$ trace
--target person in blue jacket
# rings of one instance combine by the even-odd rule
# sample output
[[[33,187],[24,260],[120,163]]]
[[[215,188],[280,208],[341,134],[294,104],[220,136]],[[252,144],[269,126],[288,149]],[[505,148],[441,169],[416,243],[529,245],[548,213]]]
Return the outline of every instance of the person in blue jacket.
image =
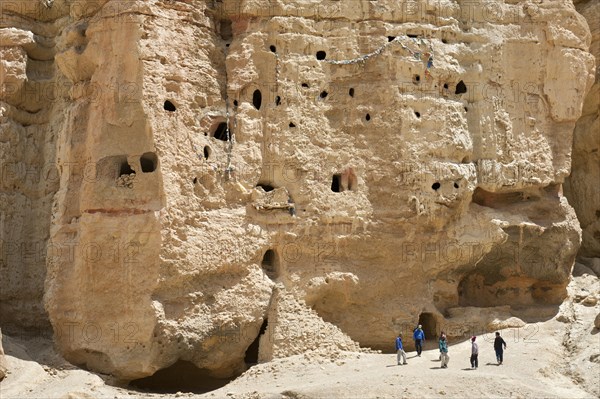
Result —
[[[396,339],[397,360],[399,366],[401,364],[407,365],[406,357],[406,354],[403,348],[402,338],[402,334],[400,333]],[[401,362],[401,357],[403,360],[402,364]]]
[[[417,329],[414,330],[414,332],[413,337],[415,341],[415,345],[417,352],[417,353],[420,358],[422,351],[422,344],[424,343],[425,339],[425,335],[423,330],[422,329],[422,325],[418,325]]]

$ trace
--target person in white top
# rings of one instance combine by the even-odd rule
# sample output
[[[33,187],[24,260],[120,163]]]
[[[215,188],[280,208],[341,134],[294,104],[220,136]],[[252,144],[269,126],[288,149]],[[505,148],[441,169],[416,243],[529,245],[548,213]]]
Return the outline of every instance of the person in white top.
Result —
[[[470,360],[472,369],[477,369],[478,365],[478,344],[474,341],[476,341],[476,336],[472,336],[471,339],[472,344],[471,347],[471,355]]]

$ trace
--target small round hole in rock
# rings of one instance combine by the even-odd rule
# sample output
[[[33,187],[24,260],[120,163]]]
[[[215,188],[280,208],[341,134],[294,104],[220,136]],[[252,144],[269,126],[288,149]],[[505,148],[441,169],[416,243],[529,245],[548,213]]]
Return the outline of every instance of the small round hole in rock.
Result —
[[[459,187],[458,183],[456,181],[454,184],[454,188],[458,189]]]
[[[324,60],[326,57],[326,52],[321,50],[322,51],[317,51],[316,56],[317,60]]]
[[[467,112],[468,112],[468,107],[464,107],[464,111]]]
[[[306,83],[302,83],[301,85],[303,88],[307,88],[310,86]]]
[[[448,89],[449,87],[447,83],[446,82],[443,86],[444,89]]]
[[[322,91],[320,94],[320,98],[322,98],[322,99],[327,97],[328,94],[327,91]]]
[[[370,114],[366,114],[365,119],[367,120],[365,121],[370,121],[371,117]]]
[[[445,39],[440,40],[442,41],[442,43],[446,44],[447,42],[447,40]]]
[[[193,184],[197,184],[198,180],[197,177],[194,177],[193,180]]]
[[[422,117],[421,116],[420,112],[416,111],[415,112],[415,116],[418,118]]]
[[[270,47],[269,47],[271,52],[276,53],[276,47],[274,45],[270,45]]]
[[[461,80],[457,85],[456,87],[455,94],[462,94],[467,92],[467,88],[463,81]]]
[[[260,110],[262,101],[262,95],[260,91],[258,89],[253,92],[253,97],[252,102],[254,106],[257,110]]]
[[[293,128],[297,126],[292,122],[290,122],[289,125],[290,128]]]
[[[350,88],[349,91],[349,95],[352,97],[354,97],[354,88]]]
[[[140,158],[140,165],[143,173],[150,173],[155,171],[158,163],[158,159],[157,155],[153,152],[145,152]]]
[[[433,190],[438,190],[441,186],[439,182],[435,182],[435,184],[434,182],[432,186],[431,186]]]
[[[413,77],[413,83],[416,84],[420,83],[421,77],[420,79],[420,75],[416,74]]]
[[[233,101],[233,105],[237,107],[238,106],[238,102],[239,101],[235,100]]]
[[[164,107],[163,105],[164,110],[171,112],[177,111],[175,106],[171,101],[167,100],[164,103]]]
[[[209,146],[205,146],[203,150],[204,158],[207,159],[209,158],[211,151],[210,147]]]

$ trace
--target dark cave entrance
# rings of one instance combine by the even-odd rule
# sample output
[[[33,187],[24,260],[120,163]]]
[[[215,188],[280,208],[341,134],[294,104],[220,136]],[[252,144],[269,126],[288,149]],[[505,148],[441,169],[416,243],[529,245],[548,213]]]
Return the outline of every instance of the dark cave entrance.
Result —
[[[435,317],[432,313],[426,312],[422,312],[419,316],[418,324],[421,325],[424,332],[426,341],[433,342],[437,342],[437,338],[438,334],[437,329],[437,321]]]
[[[262,260],[261,265],[262,269],[271,280],[276,280],[278,276],[279,262],[278,256],[274,250],[269,249],[265,253]]]
[[[204,393],[218,389],[231,382],[234,378],[216,378],[210,376],[208,370],[198,368],[192,363],[187,361],[180,360],[166,368],[157,371],[151,376],[133,380],[128,384],[131,388],[158,393],[175,393],[179,392]]]
[[[265,319],[261,326],[258,334],[254,341],[250,345],[246,351],[244,360],[247,366],[251,366],[257,364],[258,364],[259,350],[260,339],[267,329],[268,323],[268,319]]]

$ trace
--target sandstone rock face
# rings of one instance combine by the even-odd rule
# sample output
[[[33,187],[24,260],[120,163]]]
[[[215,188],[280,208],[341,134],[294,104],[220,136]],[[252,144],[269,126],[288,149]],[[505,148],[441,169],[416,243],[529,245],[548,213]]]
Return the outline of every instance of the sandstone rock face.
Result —
[[[422,323],[429,337],[449,325],[448,335],[463,335],[465,323],[474,328],[495,328],[499,324],[473,308],[494,307],[493,314],[506,315],[506,326],[523,322],[510,316],[511,309],[560,304],[581,239],[579,224],[561,189],[570,172],[572,132],[593,79],[594,58],[588,53],[591,37],[585,21],[568,2],[492,2],[493,8],[445,2],[416,2],[407,8],[394,1],[304,2],[223,1],[177,2],[55,2],[50,5],[10,10],[12,28],[1,33],[7,58],[1,70],[17,88],[17,97],[3,93],[2,115],[14,144],[5,148],[18,163],[31,151],[31,162],[55,162],[59,177],[24,194],[25,188],[11,187],[3,195],[12,215],[3,220],[3,234],[16,240],[38,236],[47,244],[44,302],[61,352],[69,361],[128,380],[145,377],[179,362],[191,362],[208,377],[228,377],[244,370],[247,364],[328,346],[335,350],[357,350],[359,345],[391,351],[394,335]],[[47,38],[48,63],[44,71],[67,88],[60,96],[29,109],[20,91],[35,79],[27,73],[40,67],[32,52],[40,35]],[[15,264],[8,265],[18,282],[39,296],[43,268],[27,283]],[[14,289],[15,305],[3,306],[9,318],[18,319],[20,301],[28,294]],[[39,14],[35,26],[25,24],[27,13]],[[31,200],[33,212],[17,201]],[[21,233],[15,226],[32,225]]]
[[[6,375],[8,369],[6,361],[3,347],[2,342],[2,334],[0,330],[0,381],[4,379]]]
[[[572,173],[565,183],[565,193],[576,212],[582,228],[582,243],[580,255],[590,257],[600,257],[600,190],[597,185],[600,180],[600,68],[597,67],[600,63],[600,4],[596,1],[584,1],[575,1],[577,9],[586,19],[591,31],[592,37],[590,52],[594,55],[596,60],[595,81],[584,102],[582,114],[575,127],[573,140]]]

